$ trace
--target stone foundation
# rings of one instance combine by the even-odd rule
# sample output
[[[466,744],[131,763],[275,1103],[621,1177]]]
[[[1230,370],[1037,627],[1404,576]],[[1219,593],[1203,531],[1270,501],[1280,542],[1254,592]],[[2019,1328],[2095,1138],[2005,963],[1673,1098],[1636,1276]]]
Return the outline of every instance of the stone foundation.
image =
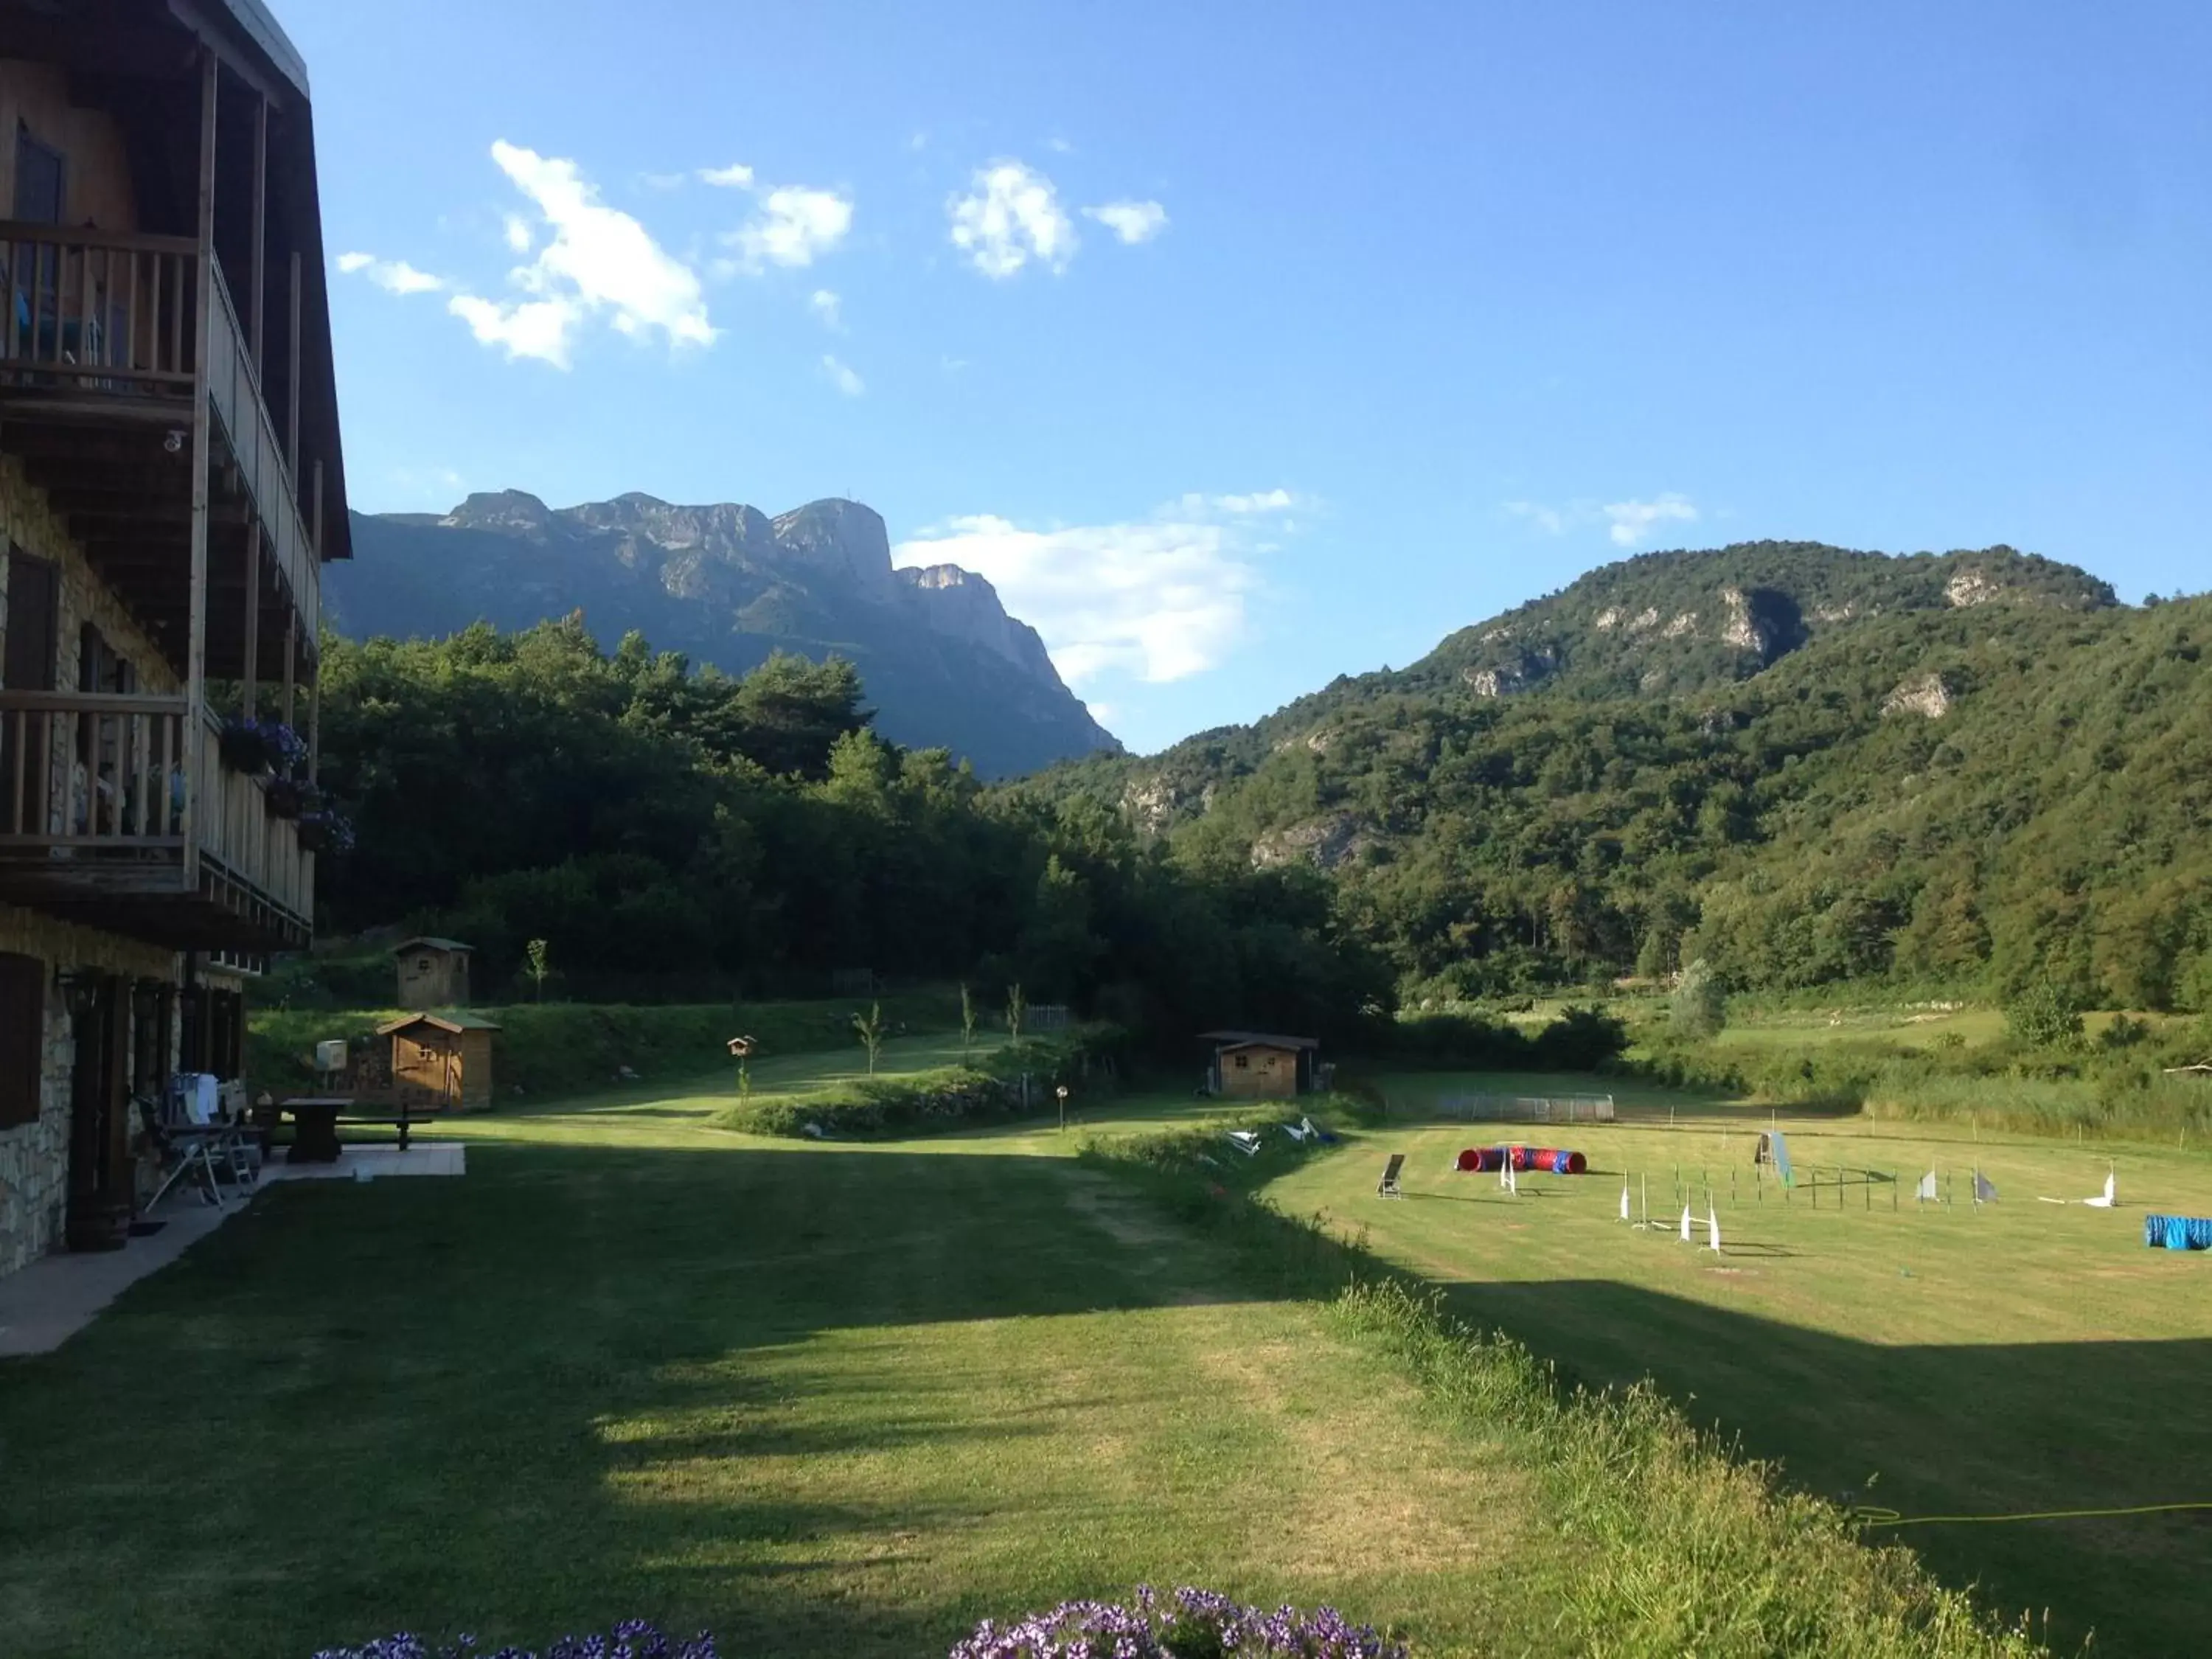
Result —
[[[157,947],[0,904],[0,951],[39,958],[46,970],[40,1116],[36,1121],[0,1130],[0,1274],[10,1273],[60,1246],[65,1221],[75,1050],[73,1024],[53,979],[57,972],[80,969],[174,982],[180,973],[178,956]]]

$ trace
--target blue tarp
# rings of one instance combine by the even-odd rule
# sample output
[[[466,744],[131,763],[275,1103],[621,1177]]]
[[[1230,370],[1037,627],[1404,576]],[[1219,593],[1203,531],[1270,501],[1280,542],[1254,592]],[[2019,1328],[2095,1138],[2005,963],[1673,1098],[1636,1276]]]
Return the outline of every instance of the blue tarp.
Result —
[[[2144,1225],[2145,1243],[2148,1248],[2177,1250],[2212,1250],[2212,1218],[2154,1215],[2146,1215]]]

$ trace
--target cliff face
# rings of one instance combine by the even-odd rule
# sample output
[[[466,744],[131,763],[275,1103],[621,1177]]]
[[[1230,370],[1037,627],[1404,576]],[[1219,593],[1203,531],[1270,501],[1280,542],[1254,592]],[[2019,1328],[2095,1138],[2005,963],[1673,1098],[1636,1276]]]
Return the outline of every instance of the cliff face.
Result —
[[[325,601],[336,625],[356,635],[442,635],[483,619],[511,629],[580,611],[605,647],[635,629],[658,647],[684,651],[698,662],[742,673],[778,648],[820,658],[834,652],[856,662],[884,735],[910,745],[950,747],[988,775],[1010,775],[1119,744],[1065,687],[1036,630],[1007,614],[989,582],[954,565],[895,571],[883,518],[860,502],[826,499],[771,518],[744,504],[675,505],[639,493],[556,510],[523,491],[474,494],[446,515],[355,516],[357,558],[325,573]]]

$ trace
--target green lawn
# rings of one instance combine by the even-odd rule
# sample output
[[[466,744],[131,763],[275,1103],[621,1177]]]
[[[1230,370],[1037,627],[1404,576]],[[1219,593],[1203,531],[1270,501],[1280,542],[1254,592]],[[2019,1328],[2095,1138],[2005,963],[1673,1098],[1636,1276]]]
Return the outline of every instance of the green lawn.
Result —
[[[1944,1127],[1869,1134],[1863,1120],[1782,1120],[1799,1164],[1874,1167],[1905,1176],[1900,1212],[1852,1188],[1841,1211],[1753,1186],[1752,1147],[1766,1112],[1728,1108],[1697,1127],[1667,1127],[1663,1092],[1583,1083],[1620,1095],[1632,1121],[1569,1130],[1461,1124],[1398,1126],[1285,1176],[1270,1189],[1285,1208],[1368,1227],[1378,1252],[1448,1285],[1468,1317],[1504,1329],[1594,1382],[1626,1382],[1645,1374],[1814,1492],[1914,1515],[1986,1514],[2212,1500],[2212,1415],[2202,1404],[2212,1353],[2212,1258],[2145,1250],[2140,1233],[2145,1209],[2212,1213],[2212,1159],[2141,1148],[2081,1150]],[[2052,1609],[2055,1640],[2096,1630],[2098,1651],[2164,1655],[2202,1649],[2212,1576],[2212,1513],[2134,1519],[1929,1526],[1905,1534],[1950,1583],[1980,1580],[1999,1607]],[[1516,1201],[1488,1178],[1449,1172],[1457,1149],[1509,1139],[1571,1146],[1589,1155],[1592,1176],[1531,1178]],[[1723,1257],[1622,1226],[1616,1217],[1624,1171],[1648,1184],[1654,1216],[1674,1220],[1678,1167],[1702,1217],[1710,1182],[1724,1231]],[[1385,1079],[1395,1107],[1407,1110],[1465,1087],[1565,1093],[1572,1079]],[[1921,1211],[1911,1184],[1926,1169],[1952,1174],[1962,1199],[1977,1163],[1999,1186],[1997,1204]],[[1376,1201],[1372,1187],[1382,1152],[1407,1152],[1405,1203]],[[2112,1212],[2037,1202],[2097,1191],[2114,1162],[2122,1206]]]
[[[52,1356],[0,1365],[0,1590],[9,1655],[290,1656],[402,1627],[535,1641],[630,1613],[719,1632],[730,1654],[911,1656],[939,1652],[976,1620],[1152,1582],[1199,1581],[1254,1599],[1334,1600],[1357,1616],[1404,1623],[1432,1654],[1472,1650],[1484,1631],[1536,1639],[1549,1614],[1504,1610],[1478,1589],[1541,1570],[1515,1474],[1302,1304],[1249,1300],[1225,1255],[1065,1155],[1077,1137],[1037,1127],[900,1147],[753,1141],[702,1127],[730,1085],[690,1096],[630,1095],[466,1121],[466,1177],[278,1187]],[[842,1056],[762,1066],[776,1085],[826,1082]],[[887,1054],[887,1066],[937,1059],[919,1039]]]

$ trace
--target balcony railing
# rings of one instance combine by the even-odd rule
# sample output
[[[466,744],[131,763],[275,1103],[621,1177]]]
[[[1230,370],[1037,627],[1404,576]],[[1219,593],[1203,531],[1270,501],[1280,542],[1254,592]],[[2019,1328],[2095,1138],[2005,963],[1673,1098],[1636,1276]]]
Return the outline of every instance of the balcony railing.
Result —
[[[14,389],[48,392],[58,398],[76,396],[190,398],[194,385],[193,343],[197,316],[198,246],[188,240],[0,221],[0,382]]]
[[[269,812],[263,781],[222,763],[218,723],[203,713],[196,757],[185,741],[195,715],[185,697],[0,690],[0,896],[34,904],[154,904],[217,898],[230,914],[260,919],[273,943],[305,930],[313,911],[313,855],[301,849],[295,823]]]
[[[219,265],[210,265],[215,276],[210,320],[207,383],[211,405],[264,527],[276,559],[300,614],[312,629],[319,616],[319,565],[301,513],[295,480],[276,435],[252,356],[243,344],[243,333]]]
[[[183,421],[202,377],[194,356],[200,292],[198,249],[191,240],[0,221],[0,391],[11,404],[40,404],[80,417],[107,409],[118,415]],[[219,264],[211,260],[204,385],[214,419],[305,626],[312,632],[319,617],[319,567],[293,474]]]

